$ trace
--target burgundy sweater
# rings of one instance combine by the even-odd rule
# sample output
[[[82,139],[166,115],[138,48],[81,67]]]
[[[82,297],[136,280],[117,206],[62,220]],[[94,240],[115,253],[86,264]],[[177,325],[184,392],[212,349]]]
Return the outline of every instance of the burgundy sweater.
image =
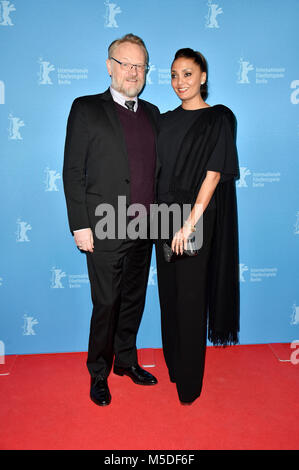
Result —
[[[115,103],[124,133],[129,162],[130,180],[130,204],[136,203],[143,204],[149,212],[149,207],[154,201],[154,185],[156,158],[155,136],[152,126],[139,100],[137,112],[133,112],[116,103]]]

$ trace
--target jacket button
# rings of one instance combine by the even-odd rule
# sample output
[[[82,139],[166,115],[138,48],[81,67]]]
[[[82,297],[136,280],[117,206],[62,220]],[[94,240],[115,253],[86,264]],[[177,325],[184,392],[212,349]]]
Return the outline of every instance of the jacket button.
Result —
[[[125,181],[128,185],[130,182],[130,180],[126,178]]]

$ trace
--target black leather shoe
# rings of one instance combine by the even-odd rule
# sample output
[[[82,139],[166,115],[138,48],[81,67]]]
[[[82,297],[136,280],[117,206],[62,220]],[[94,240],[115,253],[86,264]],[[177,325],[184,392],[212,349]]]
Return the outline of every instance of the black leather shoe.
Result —
[[[102,378],[102,377],[91,378],[90,399],[96,404],[100,406],[106,406],[110,404],[111,400],[111,395],[108,387],[107,380]]]
[[[153,385],[158,383],[157,379],[151,374],[145,370],[141,368],[137,363],[136,365],[129,367],[124,368],[115,365],[114,368],[114,373],[121,376],[126,375],[130,377],[134,383],[142,385]]]

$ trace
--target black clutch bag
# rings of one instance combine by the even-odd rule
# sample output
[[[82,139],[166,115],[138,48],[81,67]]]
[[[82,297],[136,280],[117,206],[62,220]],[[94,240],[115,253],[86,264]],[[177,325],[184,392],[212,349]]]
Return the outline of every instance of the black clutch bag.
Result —
[[[163,243],[163,247],[164,257],[166,262],[173,262],[180,259],[185,258],[192,257],[196,256],[199,253],[200,249],[195,248],[195,243],[194,241],[195,237],[193,237],[187,241],[187,249],[184,249],[182,254],[178,254],[171,249],[171,242],[173,241],[166,241]]]

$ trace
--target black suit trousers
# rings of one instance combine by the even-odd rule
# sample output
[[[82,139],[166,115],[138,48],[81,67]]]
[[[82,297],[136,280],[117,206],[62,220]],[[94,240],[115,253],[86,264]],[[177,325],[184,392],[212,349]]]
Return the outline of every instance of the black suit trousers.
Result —
[[[148,239],[138,239],[134,240],[126,239],[114,251],[96,251],[87,253],[87,262],[93,306],[91,321],[87,362],[87,367],[91,376],[107,378],[111,370],[114,356],[117,366],[129,367],[137,363],[136,339],[144,308],[146,295],[146,291],[152,251],[152,242]]]

